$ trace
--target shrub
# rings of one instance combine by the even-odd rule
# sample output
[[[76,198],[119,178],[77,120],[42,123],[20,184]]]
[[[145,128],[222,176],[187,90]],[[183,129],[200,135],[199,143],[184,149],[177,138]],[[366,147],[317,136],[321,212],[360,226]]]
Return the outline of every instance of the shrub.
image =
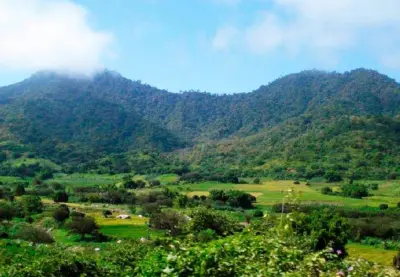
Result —
[[[35,243],[52,243],[55,241],[54,240],[50,234],[48,233],[43,229],[38,227],[34,227],[30,225],[26,225],[26,226],[22,228],[17,232],[15,236],[16,238],[28,241]]]
[[[68,217],[69,219],[70,213],[69,208],[65,205],[61,205],[55,210],[54,211],[52,215],[54,219],[58,222],[64,222]]]
[[[380,210],[387,210],[389,208],[388,205],[389,204],[380,204],[379,207]]]
[[[264,216],[263,211],[259,210],[255,210],[253,215],[254,217],[258,217],[259,218]]]
[[[56,229],[58,226],[57,222],[54,218],[48,217],[44,217],[39,223],[39,225],[43,228],[48,230],[49,229]]]
[[[234,219],[221,212],[215,211],[202,207],[201,207],[192,211],[189,215],[191,219],[188,224],[189,232],[196,234],[203,230],[209,229],[214,230],[217,235],[228,235],[240,230],[241,228],[238,222]]]
[[[53,199],[53,201],[57,203],[62,202],[68,202],[68,198],[69,198],[67,193],[63,191],[58,191],[54,194]]]
[[[325,177],[327,181],[327,182],[331,183],[332,182],[338,182],[342,181],[342,177],[338,172],[334,171],[329,171],[325,173]]]
[[[371,183],[373,184],[369,184],[369,188],[372,190],[378,190],[379,189],[379,185],[376,183]]]
[[[161,182],[158,180],[151,180],[149,183],[151,187],[156,187],[161,185]]]
[[[9,221],[11,221],[14,216],[14,213],[12,207],[8,204],[4,203],[0,203],[0,222],[4,220]]]
[[[103,210],[102,213],[105,218],[107,218],[107,217],[112,215],[112,212],[109,210]]]
[[[79,217],[72,217],[72,221],[68,223],[67,228],[71,231],[69,232],[81,235],[81,239],[83,240],[86,234],[87,235],[94,235],[99,228],[95,221],[92,217],[84,216],[85,217],[81,217],[77,216]]]
[[[349,231],[349,225],[346,219],[339,216],[339,214],[330,212],[329,210],[321,210],[319,211],[315,211],[305,216],[302,222],[298,225],[298,229],[300,233],[304,232],[310,235],[314,240],[314,250],[320,250],[324,249],[330,245],[335,251],[339,250],[345,255],[345,246],[350,236]]]
[[[231,207],[238,208],[249,209],[253,208],[253,204],[256,200],[256,198],[250,194],[242,191],[236,190],[227,190],[229,191],[221,190],[215,190],[215,189],[210,191],[210,197],[214,202],[219,201],[226,204]]]
[[[333,190],[329,187],[324,187],[321,189],[321,193],[327,195],[329,195],[333,193]]]
[[[298,185],[300,184],[300,181],[296,180],[292,183]]]
[[[39,196],[36,196],[26,195],[22,197],[20,202],[22,203],[24,210],[24,211],[26,215],[38,213],[41,213],[43,208],[43,205]]]
[[[258,178],[255,178],[253,181],[254,184],[260,184],[261,182],[262,181]]]
[[[22,184],[18,184],[15,191],[15,196],[21,196],[25,194],[25,188]]]
[[[179,213],[175,211],[164,211],[166,212],[155,213],[151,215],[149,222],[151,227],[156,229],[167,230],[170,235],[174,236],[182,234],[184,229],[184,225],[185,225],[187,221],[186,217]]]
[[[203,230],[198,233],[196,238],[198,239],[196,240],[203,243],[208,242],[212,240],[216,237],[215,231],[210,229],[205,229],[207,230]]]
[[[342,195],[345,197],[356,198],[360,199],[369,195],[367,186],[363,184],[356,184],[352,183],[354,184],[345,184],[341,186]]]

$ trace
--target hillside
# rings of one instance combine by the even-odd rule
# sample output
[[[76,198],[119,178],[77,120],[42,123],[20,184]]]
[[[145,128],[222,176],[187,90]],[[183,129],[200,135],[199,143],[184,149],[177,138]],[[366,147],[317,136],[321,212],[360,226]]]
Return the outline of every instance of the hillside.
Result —
[[[198,92],[173,93],[129,80],[114,72],[104,71],[91,79],[73,78],[47,72],[38,73],[20,83],[0,88],[0,146],[2,151],[3,173],[10,172],[11,161],[22,156],[48,159],[72,171],[84,171],[92,169],[112,170],[117,172],[135,170],[139,167],[154,170],[165,164],[164,171],[181,166],[185,161],[194,168],[229,169],[239,170],[242,174],[265,174],[283,177],[289,172],[302,172],[299,177],[307,177],[308,172],[324,170],[314,176],[324,176],[328,170],[336,170],[348,173],[361,170],[361,174],[369,173],[373,166],[380,178],[398,170],[399,120],[396,116],[400,114],[400,85],[388,77],[372,70],[359,69],[342,74],[317,71],[306,71],[286,76],[249,93],[222,95]]]

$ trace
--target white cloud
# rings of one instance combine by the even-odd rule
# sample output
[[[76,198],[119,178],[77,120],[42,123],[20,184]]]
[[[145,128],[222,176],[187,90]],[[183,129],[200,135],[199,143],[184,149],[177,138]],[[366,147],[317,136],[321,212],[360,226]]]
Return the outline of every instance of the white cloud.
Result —
[[[394,66],[399,62],[391,62],[387,55],[388,50],[395,56],[400,57],[400,48],[397,47],[400,40],[400,0],[394,0],[275,0],[271,0],[272,4],[258,15],[251,25],[241,28],[237,39],[250,51],[257,54],[268,54],[278,50],[282,50],[291,55],[300,55],[305,54],[318,59],[327,60],[331,63],[335,59],[338,63],[342,53],[349,50],[360,49],[367,52],[383,63]],[[382,39],[385,43],[378,41]]]
[[[106,55],[112,56],[109,47],[112,40],[112,34],[101,31],[96,31],[89,26],[87,16],[87,11],[81,6],[66,0],[0,0],[0,67],[21,70],[53,70],[83,74],[91,74],[98,69],[102,68],[102,60]]]
[[[213,48],[216,50],[226,50],[236,38],[237,34],[238,36],[238,31],[235,27],[231,26],[225,26],[218,29],[215,36],[214,37],[212,43]]]

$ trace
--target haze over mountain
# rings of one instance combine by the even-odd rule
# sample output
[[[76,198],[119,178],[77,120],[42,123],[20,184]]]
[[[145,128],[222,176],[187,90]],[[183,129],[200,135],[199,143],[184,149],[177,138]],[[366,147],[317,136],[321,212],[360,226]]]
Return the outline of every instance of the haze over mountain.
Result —
[[[375,71],[363,69],[357,69],[343,74],[318,71],[306,71],[286,76],[249,93],[221,95],[193,91],[181,93],[172,93],[135,81],[129,80],[114,72],[105,71],[96,75],[91,79],[69,77],[49,72],[38,73],[23,81],[0,89],[0,146],[4,153],[3,164],[10,160],[13,152],[48,159],[63,165],[72,165],[73,170],[83,170],[81,166],[85,164],[85,170],[99,168],[97,160],[112,157],[115,165],[115,154],[129,155],[149,150],[167,154],[161,159],[183,160],[195,168],[211,166],[269,174],[271,167],[278,159],[283,171],[299,165],[307,166],[315,162],[325,162],[334,167],[341,163],[341,171],[348,171],[345,156],[348,164],[352,159],[365,160],[367,155],[379,155],[377,168],[387,168],[383,174],[398,170],[394,164],[398,159],[400,96],[400,85],[390,78]],[[371,137],[371,132],[376,135],[369,149],[361,142]],[[126,166],[116,171],[132,170],[132,166]],[[351,148],[343,149],[344,144]],[[360,146],[351,145],[357,142]],[[297,153],[300,148],[303,154]]]

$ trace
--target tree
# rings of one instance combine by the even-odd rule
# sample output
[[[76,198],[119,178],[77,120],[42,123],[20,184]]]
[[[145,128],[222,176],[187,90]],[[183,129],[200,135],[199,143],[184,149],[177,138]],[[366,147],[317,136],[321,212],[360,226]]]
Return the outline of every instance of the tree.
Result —
[[[214,230],[217,235],[228,235],[240,230],[242,228],[237,221],[231,217],[230,217],[224,213],[208,209],[204,207],[201,207],[196,209],[192,210],[189,216],[191,218],[188,224],[188,228],[190,232],[196,234],[203,230],[209,229]]]
[[[183,232],[185,223],[187,222],[187,219],[181,214],[175,211],[164,211],[166,212],[156,213],[152,214],[149,222],[151,227],[157,229],[168,230],[169,234],[173,236],[179,235]]]
[[[11,206],[5,203],[0,203],[0,222],[4,220],[9,221],[11,221],[14,215],[13,211]]]
[[[158,180],[151,180],[149,183],[151,187],[156,187],[161,185],[161,182]]]
[[[324,187],[321,189],[321,193],[327,195],[329,195],[333,193],[333,190],[329,187]]]
[[[63,191],[57,191],[53,196],[53,201],[57,203],[62,202],[68,202],[68,198],[69,198],[67,193]]]
[[[356,184],[352,183],[354,184],[345,184],[341,186],[342,195],[346,197],[355,198],[362,199],[360,198],[366,197],[369,195],[367,186],[363,184]]]
[[[52,215],[54,219],[58,222],[64,222],[68,217],[69,219],[70,213],[69,208],[65,205],[61,205],[55,210],[54,211]]]
[[[112,212],[109,210],[103,210],[102,213],[105,218],[107,218],[107,217],[112,215]]]
[[[342,177],[338,172],[334,171],[328,171],[327,173],[326,171],[325,177],[327,181],[327,182],[331,183],[329,182],[338,182],[342,181]]]
[[[23,206],[25,214],[26,215],[34,214],[37,213],[41,213],[43,209],[43,204],[39,196],[25,195],[21,200],[21,202]]]
[[[86,216],[82,217],[72,217],[71,221],[67,226],[71,233],[73,233],[81,235],[81,236],[82,241],[85,237],[85,235],[91,235],[95,234],[99,227],[96,223],[94,219],[94,218]]]
[[[388,204],[380,204],[379,207],[380,210],[387,210],[389,208]]]
[[[22,184],[18,184],[15,191],[15,196],[21,196],[25,194],[25,188]]]
[[[342,217],[337,213],[332,212],[327,209],[324,210],[318,210],[314,211],[310,214],[306,215],[301,222],[297,227],[299,233],[306,233],[311,236],[314,240],[314,246],[315,250],[320,250],[324,249],[330,245],[335,251],[340,251],[345,257],[345,246],[347,243],[349,236],[349,225],[346,219]]]

